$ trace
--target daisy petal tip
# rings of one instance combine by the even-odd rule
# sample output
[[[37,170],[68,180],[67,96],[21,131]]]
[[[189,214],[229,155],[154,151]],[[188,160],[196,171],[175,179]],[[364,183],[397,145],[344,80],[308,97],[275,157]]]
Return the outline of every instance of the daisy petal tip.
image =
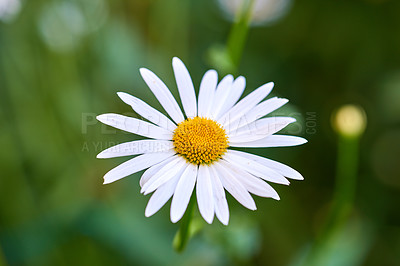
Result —
[[[109,179],[105,177],[104,178],[103,186],[104,185],[112,183],[112,181],[111,180],[107,180]]]
[[[280,98],[276,97],[276,99],[282,102],[282,106],[288,103],[290,101],[288,99],[284,98]]]
[[[152,72],[146,68],[140,68],[139,70],[140,74],[143,78],[150,73]]]
[[[102,114],[97,116],[96,115],[96,119],[102,123],[105,124],[111,120],[112,120],[110,116],[110,115],[112,116],[113,114]]]
[[[274,195],[270,197],[273,199],[274,199],[278,201],[280,201],[280,196],[277,194]]]
[[[101,115],[96,116],[96,119],[101,122],[103,122],[105,118],[105,115],[103,114]]]
[[[216,216],[222,225],[223,224],[224,226],[228,226],[229,222],[229,215],[225,216],[221,216],[223,217],[219,216]]]
[[[240,82],[245,84],[246,82],[246,80],[244,76],[240,76],[236,78],[235,81],[236,82]]]
[[[301,174],[297,172],[297,176],[296,174],[292,179],[298,180],[302,181],[300,180],[304,180],[304,178]]]
[[[300,138],[298,142],[299,143],[297,143],[294,145],[291,146],[299,146],[307,143],[309,142],[305,139]]]
[[[140,192],[144,194],[142,195],[147,195],[151,193],[152,192],[154,191],[146,190],[144,192]]]
[[[203,217],[204,219],[208,224],[212,224],[214,219],[214,217],[208,218],[207,219]]]
[[[179,72],[183,71],[187,68],[186,67],[182,60],[177,57],[174,57],[172,61],[172,65],[174,69],[174,72],[178,71]]]
[[[172,62],[173,65],[179,64],[184,65],[184,64],[181,59],[177,57],[173,57]]]
[[[101,152],[95,156],[97,157],[95,158],[101,159],[105,158],[103,156],[103,152]]]
[[[304,180],[304,178],[299,172],[295,171],[296,172],[293,172],[291,176],[289,178],[293,179],[294,180],[300,180],[298,181]]]
[[[172,223],[176,223],[183,217],[176,216],[172,214],[171,215],[170,219]]]
[[[128,96],[130,95],[124,92],[117,92],[118,97],[122,99],[122,100],[126,98],[126,97],[130,97]]]
[[[218,76],[218,72],[214,69],[209,69],[211,70],[206,71],[210,73],[210,75]]]
[[[249,206],[245,206],[246,208],[253,211],[257,210],[257,207],[255,202],[253,199],[253,202],[249,204],[247,205]]]
[[[154,213],[154,212],[150,210],[150,209],[146,207],[145,212],[145,217],[150,217],[155,214]]]
[[[157,189],[157,186],[154,186],[154,184],[150,184],[152,185],[145,187],[147,186],[143,186],[143,188],[142,187],[141,193],[143,193],[143,195],[147,195],[153,192]],[[146,189],[143,189],[144,187]]]

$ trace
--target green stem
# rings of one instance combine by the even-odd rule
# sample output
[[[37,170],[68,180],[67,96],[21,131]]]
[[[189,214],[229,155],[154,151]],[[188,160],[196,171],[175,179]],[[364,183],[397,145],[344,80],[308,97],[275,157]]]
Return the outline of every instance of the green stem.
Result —
[[[334,198],[331,221],[333,224],[340,225],[346,220],[351,211],[355,194],[357,177],[358,161],[359,156],[358,152],[359,146],[359,138],[351,138],[343,136],[340,136],[338,146],[338,155],[336,183]]]
[[[352,210],[356,187],[358,165],[359,153],[359,137],[347,137],[339,134],[338,149],[338,156],[336,174],[336,181],[334,194],[332,208],[327,220],[315,242],[308,256],[303,265],[320,265],[323,259],[324,254],[332,239],[341,229],[345,224]]]
[[[195,201],[193,196],[192,196],[188,205],[188,207],[181,221],[180,227],[176,234],[174,239],[173,241],[173,245],[176,251],[180,253],[184,250],[191,236],[191,229],[190,231]]]
[[[235,23],[232,28],[228,37],[227,44],[227,54],[230,59],[233,66],[233,71],[236,72],[240,63],[244,47],[248,33],[252,10],[253,8],[254,0],[243,1],[242,7]]]

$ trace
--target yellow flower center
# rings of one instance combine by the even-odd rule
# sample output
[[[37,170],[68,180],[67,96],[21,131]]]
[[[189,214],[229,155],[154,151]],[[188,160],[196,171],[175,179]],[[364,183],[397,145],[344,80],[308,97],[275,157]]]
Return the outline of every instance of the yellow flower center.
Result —
[[[228,145],[228,139],[224,129],[223,129],[221,125],[211,119],[199,117],[189,118],[183,122],[179,123],[173,134],[173,142],[175,151],[189,162],[195,164],[209,164],[220,159],[222,155],[226,152]]]

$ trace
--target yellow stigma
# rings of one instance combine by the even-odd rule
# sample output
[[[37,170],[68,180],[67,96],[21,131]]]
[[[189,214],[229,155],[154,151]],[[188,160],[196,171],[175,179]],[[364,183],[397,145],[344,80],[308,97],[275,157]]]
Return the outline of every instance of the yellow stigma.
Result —
[[[175,151],[189,162],[195,164],[209,164],[221,158],[222,155],[226,152],[228,145],[227,135],[221,125],[211,119],[199,117],[189,118],[183,122],[179,123],[173,134],[173,142]]]

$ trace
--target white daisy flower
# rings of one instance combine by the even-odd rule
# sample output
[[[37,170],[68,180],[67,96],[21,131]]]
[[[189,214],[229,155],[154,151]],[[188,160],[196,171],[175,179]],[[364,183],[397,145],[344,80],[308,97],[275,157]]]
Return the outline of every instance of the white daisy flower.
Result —
[[[249,153],[231,149],[229,147],[271,147],[300,145],[308,141],[300,137],[274,134],[296,120],[290,117],[273,117],[263,118],[269,113],[284,105],[289,100],[275,97],[262,101],[273,89],[273,82],[263,85],[239,101],[245,87],[245,78],[241,76],[235,79],[230,75],[225,76],[219,83],[216,70],[208,70],[202,78],[197,101],[194,88],[189,72],[181,60],[175,57],[172,64],[184,112],[180,108],[167,86],[151,71],[144,68],[140,68],[141,75],[170,118],[135,97],[119,91],[118,96],[136,112],[150,122],[117,114],[103,114],[96,117],[100,122],[119,129],[149,138],[120,144],[102,151],[97,157],[104,158],[138,155],[106,173],[104,177],[104,185],[146,169],[140,180],[141,192],[145,195],[152,193],[144,214],[148,217],[154,214],[172,197],[170,213],[171,222],[175,223],[181,219],[185,212],[195,186],[198,208],[200,213],[206,222],[211,224],[215,215],[225,226],[229,223],[229,211],[225,191],[229,192],[237,201],[250,210],[256,210],[256,205],[250,193],[279,200],[278,194],[267,182],[289,185],[287,178],[302,180],[302,175],[295,170],[281,163]]]

